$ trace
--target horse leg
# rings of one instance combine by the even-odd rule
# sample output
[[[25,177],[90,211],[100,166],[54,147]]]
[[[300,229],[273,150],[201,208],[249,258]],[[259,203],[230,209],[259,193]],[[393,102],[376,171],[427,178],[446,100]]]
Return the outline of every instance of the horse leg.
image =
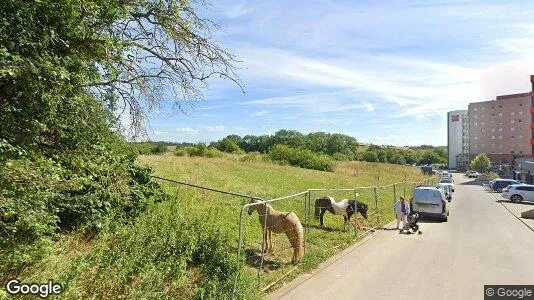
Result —
[[[266,254],[268,249],[268,229],[266,229],[263,233],[263,240],[262,255]]]
[[[343,230],[346,231],[347,229],[346,230],[347,223],[348,221],[347,216],[343,216],[344,218]]]
[[[321,209],[320,212],[320,226],[324,228],[325,227],[323,218],[325,213],[325,210]]]
[[[270,254],[271,253],[273,252],[272,235],[272,231],[270,230],[268,230],[268,238],[269,242],[269,246],[268,250]]]

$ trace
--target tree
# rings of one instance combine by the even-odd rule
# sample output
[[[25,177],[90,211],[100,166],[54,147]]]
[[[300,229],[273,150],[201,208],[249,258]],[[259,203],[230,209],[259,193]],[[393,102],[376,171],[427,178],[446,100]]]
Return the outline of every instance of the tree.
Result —
[[[471,163],[470,168],[480,173],[487,173],[490,169],[491,163],[489,159],[486,154],[482,153],[482,154],[477,155],[473,161]]]
[[[194,10],[197,1],[147,0],[132,1],[110,0],[77,1],[57,0],[46,0],[34,2],[7,0],[2,2],[0,34],[0,101],[0,135],[9,141],[42,142],[54,143],[63,128],[57,125],[57,118],[66,112],[62,110],[69,102],[76,106],[76,95],[91,94],[105,105],[116,125],[120,125],[114,115],[120,112],[129,113],[134,136],[142,132],[144,115],[147,107],[159,106],[164,99],[173,99],[176,107],[183,110],[202,96],[202,89],[208,80],[214,76],[228,79],[240,84],[234,69],[235,58],[212,40],[210,32],[214,27],[210,21],[200,18]],[[39,24],[39,26],[27,26],[27,24]]]
[[[379,160],[377,153],[373,151],[366,151],[363,156],[363,160],[364,160],[368,162],[378,162]]]

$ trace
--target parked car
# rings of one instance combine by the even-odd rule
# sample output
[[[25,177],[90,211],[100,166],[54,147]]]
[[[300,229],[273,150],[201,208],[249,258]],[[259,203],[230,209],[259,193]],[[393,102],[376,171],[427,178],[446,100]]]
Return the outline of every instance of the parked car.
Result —
[[[445,186],[450,188],[453,193],[454,191],[454,185],[452,177],[441,177],[440,182],[439,180],[438,186]]]
[[[442,185],[438,185],[437,188],[442,190],[444,192],[445,196],[449,203],[452,199],[452,191],[450,187],[448,186]]]
[[[489,189],[494,191],[501,192],[502,192],[502,190],[510,185],[521,184],[520,182],[515,180],[509,179],[497,179],[489,182]]]
[[[523,200],[530,201],[534,201],[534,185],[522,184],[514,184],[502,189],[502,194],[501,194],[504,198],[508,199],[512,202],[522,202]]]
[[[417,187],[414,191],[412,200],[411,201],[412,207],[412,211],[418,213],[423,216],[438,218],[445,222],[448,220],[449,213],[449,209],[446,201],[446,197],[442,189],[434,187]]]
[[[479,173],[475,171],[468,171],[466,174],[467,177],[470,178],[476,178],[481,175],[479,174],[481,173]]]

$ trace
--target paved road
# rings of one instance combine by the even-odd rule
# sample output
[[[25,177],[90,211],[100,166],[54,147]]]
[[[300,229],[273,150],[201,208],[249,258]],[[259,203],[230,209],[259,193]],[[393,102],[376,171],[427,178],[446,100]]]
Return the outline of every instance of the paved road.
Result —
[[[451,204],[449,221],[445,223],[421,223],[422,235],[402,235],[394,231],[382,231],[328,266],[321,269],[305,280],[301,280],[280,289],[271,295],[271,299],[331,299],[483,299],[483,284],[534,284],[534,233],[510,213],[479,185],[472,185],[460,174],[455,174],[455,191]]]

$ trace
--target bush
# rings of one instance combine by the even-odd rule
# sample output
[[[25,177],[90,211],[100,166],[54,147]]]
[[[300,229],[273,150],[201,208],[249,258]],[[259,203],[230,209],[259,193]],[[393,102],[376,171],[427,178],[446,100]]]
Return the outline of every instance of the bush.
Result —
[[[177,156],[186,156],[188,154],[187,150],[183,148],[179,148],[177,147],[174,152],[174,155]]]
[[[282,164],[287,164],[304,168],[324,171],[328,171],[332,172],[334,169],[334,162],[329,156],[323,155],[318,155],[309,150],[297,149],[284,145],[277,145],[271,149],[268,154],[271,159],[272,160]]]
[[[162,144],[158,144],[154,146],[153,147],[151,150],[152,154],[163,154],[167,152],[168,151],[168,147],[166,145]]]
[[[339,152],[337,152],[332,155],[332,158],[337,161],[349,161],[352,159],[349,156]]]
[[[157,183],[150,181],[150,169],[134,165],[135,157],[125,144],[119,142],[107,145],[96,144],[52,158],[33,152],[16,157],[12,154],[0,153],[0,225],[0,256],[2,260],[0,267],[0,281],[4,276],[17,274],[21,268],[39,260],[48,252],[50,242],[60,230],[67,231],[79,229],[87,233],[93,234],[111,225],[130,220],[145,211],[151,204],[168,199]]]
[[[212,147],[208,147],[202,144],[198,144],[200,145],[192,146],[184,148],[185,152],[191,157],[207,157],[209,158],[222,157],[224,156],[223,152],[220,151]]]
[[[487,154],[482,153],[482,154],[477,155],[473,161],[471,163],[470,168],[480,173],[485,173],[489,171],[490,169],[491,163],[489,159],[486,155]]]

